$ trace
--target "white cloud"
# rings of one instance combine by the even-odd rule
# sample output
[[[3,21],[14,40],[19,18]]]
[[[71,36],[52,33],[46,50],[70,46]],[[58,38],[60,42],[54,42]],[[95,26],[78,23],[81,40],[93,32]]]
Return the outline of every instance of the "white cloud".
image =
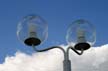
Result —
[[[46,52],[38,53],[33,53],[32,55],[28,55],[24,53],[20,52],[18,52],[14,55],[16,56],[6,57],[4,64],[3,62],[3,64],[0,64],[0,71],[63,71],[63,66],[62,62],[63,60],[63,56],[62,52],[58,49],[54,49]],[[85,51],[83,55],[79,56],[72,51],[70,49],[70,58],[72,67],[72,71],[108,71],[108,45],[103,45],[103,46],[92,48],[86,51]],[[66,48],[65,46],[64,48]]]

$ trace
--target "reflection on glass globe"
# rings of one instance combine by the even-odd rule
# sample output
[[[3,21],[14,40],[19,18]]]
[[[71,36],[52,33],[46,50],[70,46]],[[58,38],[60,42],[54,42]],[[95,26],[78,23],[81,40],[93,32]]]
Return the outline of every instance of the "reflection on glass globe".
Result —
[[[94,26],[89,22],[86,20],[80,19],[75,21],[69,26],[69,30],[68,28],[66,39],[69,45],[73,46],[75,49],[80,50],[82,49],[85,50],[89,49],[90,47],[91,46],[95,43],[96,39],[96,34]]]
[[[36,46],[40,44],[47,38],[48,32],[48,26],[45,20],[39,16],[35,15],[29,15],[25,17],[20,21],[19,25],[18,23],[17,31],[17,35],[20,40],[25,44],[29,46],[33,46],[31,45]]]

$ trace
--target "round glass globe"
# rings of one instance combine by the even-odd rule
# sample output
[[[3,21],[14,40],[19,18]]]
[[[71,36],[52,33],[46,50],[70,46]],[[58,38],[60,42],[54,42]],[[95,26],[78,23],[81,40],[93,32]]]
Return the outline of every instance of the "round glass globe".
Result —
[[[85,46],[84,49],[85,51],[87,49],[95,43],[96,39],[96,32],[94,26],[89,22],[86,20],[81,19],[74,21],[69,27],[69,28],[67,32],[66,41],[67,39],[68,44],[80,50],[81,50],[81,48],[77,48],[76,45],[79,47],[81,47]],[[81,43],[81,45],[78,44]]]
[[[33,45],[36,46],[40,44],[42,43],[40,42],[42,42],[47,38],[48,34],[48,26],[45,20],[39,16],[37,15],[29,15],[25,17],[19,22],[19,23],[17,27],[17,35],[19,40],[20,40],[25,44],[31,46]]]

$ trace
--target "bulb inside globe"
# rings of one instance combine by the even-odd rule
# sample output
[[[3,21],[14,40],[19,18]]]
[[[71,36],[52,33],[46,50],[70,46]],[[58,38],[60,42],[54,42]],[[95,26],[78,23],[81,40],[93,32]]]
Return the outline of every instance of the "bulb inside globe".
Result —
[[[41,40],[37,37],[36,30],[36,25],[34,23],[30,23],[28,27],[28,35],[29,35],[27,39],[25,39],[24,43],[29,46],[33,46],[31,45],[35,46],[39,45],[41,42]]]
[[[68,28],[66,39],[69,45],[73,46],[75,49],[80,50],[86,50],[90,48],[95,42],[96,38],[96,33],[93,25],[89,22],[86,20],[80,19],[75,21],[69,26],[69,30]]]
[[[35,46],[39,45],[47,38],[48,32],[48,26],[45,20],[39,16],[35,15],[29,15],[25,17],[24,17],[20,23],[18,24],[17,35],[20,40],[24,42],[23,43],[29,46],[33,46],[31,45]]]

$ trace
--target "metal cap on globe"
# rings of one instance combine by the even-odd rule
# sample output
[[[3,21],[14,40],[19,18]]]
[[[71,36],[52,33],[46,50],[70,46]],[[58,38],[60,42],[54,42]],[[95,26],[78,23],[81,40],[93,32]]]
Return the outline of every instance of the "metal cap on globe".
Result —
[[[47,38],[48,34],[48,26],[45,20],[39,16],[37,15],[29,15],[25,17],[20,21],[20,23],[18,25],[17,29],[17,33],[18,39],[19,39],[25,44],[29,46],[33,46],[31,45],[36,46],[40,44]]]
[[[82,19],[80,19],[75,21],[69,26],[69,30],[68,28],[66,39],[69,45],[73,46],[76,50],[87,50],[88,49],[95,43],[96,39],[96,32],[94,27],[89,21]]]

